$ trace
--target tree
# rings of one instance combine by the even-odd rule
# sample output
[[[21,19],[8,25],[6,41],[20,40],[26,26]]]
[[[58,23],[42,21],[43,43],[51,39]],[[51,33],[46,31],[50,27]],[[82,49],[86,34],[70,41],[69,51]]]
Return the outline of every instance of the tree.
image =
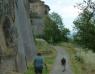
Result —
[[[95,21],[94,17],[95,17],[94,15],[95,9],[93,5],[94,4],[91,0],[87,0],[89,1],[85,2],[86,4],[84,5],[88,5],[83,7],[83,11],[74,22],[75,28],[77,29],[77,33],[75,37],[75,40],[80,44],[86,47],[87,48],[89,48],[93,50],[94,52],[95,50]]]
[[[50,20],[52,19],[48,16],[45,16],[44,21],[45,26],[44,31],[44,38],[49,42],[53,43],[59,41],[59,38],[60,32],[57,25],[56,24],[53,20]]]
[[[70,31],[66,28],[64,26],[62,22],[62,20],[60,16],[61,15],[57,15],[59,14],[53,12],[53,13],[48,16],[47,15],[44,19],[45,28],[44,29],[44,38],[49,42],[54,42],[52,43],[62,41],[67,41],[68,40],[67,35],[69,32]]]
[[[58,14],[54,12],[53,11],[50,15],[50,17],[58,26],[58,27],[61,31],[64,30],[64,27],[61,16]]]
[[[61,16],[58,14],[54,12],[50,14],[50,18],[55,22],[58,27],[58,28],[60,31],[60,40],[63,41],[68,41],[68,37],[67,36],[69,33],[70,32],[69,29],[65,28],[63,23],[62,20]]]

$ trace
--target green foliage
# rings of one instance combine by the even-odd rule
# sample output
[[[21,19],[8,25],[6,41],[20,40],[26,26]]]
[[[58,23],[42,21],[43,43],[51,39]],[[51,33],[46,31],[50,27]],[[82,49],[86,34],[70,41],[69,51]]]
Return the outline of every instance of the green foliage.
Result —
[[[55,43],[61,41],[67,41],[68,40],[67,35],[69,32],[70,31],[66,28],[64,28],[64,25],[63,25],[61,17],[56,13],[53,13],[48,16],[45,16],[44,21],[45,26],[44,31],[44,36],[45,40],[46,40],[51,43]]]
[[[35,39],[37,48],[39,49],[37,50],[44,51],[49,51],[51,49],[49,45],[45,40],[41,39]]]
[[[59,40],[60,33],[60,29],[59,31],[58,27],[54,21],[53,22],[49,16],[46,16],[44,20],[45,22],[45,23],[44,36],[47,41],[51,43],[56,42]]]
[[[87,48],[89,48],[93,50],[94,52],[95,50],[95,21],[93,13],[94,15],[94,9],[93,8],[85,8],[82,13],[81,13],[77,19],[77,20],[74,21],[75,29],[77,29],[77,33],[74,38],[75,38],[76,41],[80,44]],[[89,10],[91,9],[92,11]]]
[[[58,14],[54,12],[50,14],[50,18],[58,25],[58,27],[61,31],[64,30],[64,27],[61,16]]]

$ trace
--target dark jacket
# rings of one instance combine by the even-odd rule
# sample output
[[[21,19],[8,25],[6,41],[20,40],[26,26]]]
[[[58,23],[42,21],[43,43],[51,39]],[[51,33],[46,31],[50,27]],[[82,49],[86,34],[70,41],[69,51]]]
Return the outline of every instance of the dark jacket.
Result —
[[[61,60],[61,64],[64,65],[66,64],[66,59],[63,57]]]

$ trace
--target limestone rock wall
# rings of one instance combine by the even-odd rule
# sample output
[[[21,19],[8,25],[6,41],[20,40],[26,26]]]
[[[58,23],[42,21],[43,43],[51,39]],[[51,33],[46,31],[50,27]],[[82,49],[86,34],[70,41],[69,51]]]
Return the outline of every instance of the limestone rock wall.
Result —
[[[30,14],[32,19],[32,23],[33,31],[34,35],[38,36],[36,35],[41,35],[45,32],[43,30],[44,28],[44,23],[43,19],[45,15],[48,15],[50,9],[48,5],[44,4],[44,2],[39,0],[31,0],[30,7]]]
[[[7,72],[12,71],[25,72],[27,69],[28,64],[31,62],[36,53],[36,48],[34,39],[33,34],[34,33],[35,35],[39,35],[43,34],[44,25],[43,18],[46,14],[47,16],[49,11],[50,10],[48,6],[44,4],[45,3],[39,0],[0,0],[0,74],[7,74]],[[32,25],[31,27],[30,17],[30,13],[32,16]],[[32,31],[33,28],[33,33]],[[30,1],[30,5],[29,3]],[[6,22],[7,20],[7,24]]]
[[[27,13],[23,3],[23,0],[18,0],[16,10],[15,9],[16,15],[15,13],[16,17],[16,25],[18,30],[19,36],[18,42],[20,39],[21,41],[17,43],[19,44],[18,47],[19,45],[18,52],[19,53],[21,53],[17,55],[19,56],[23,56],[20,58],[24,57],[23,58],[22,60],[26,62],[26,63],[23,63],[25,65],[25,64],[28,65],[26,64],[27,62],[31,61],[36,52],[35,53],[36,50],[34,41],[32,31],[30,22],[29,18],[26,13]],[[19,60],[21,59],[18,60],[20,63],[20,64],[19,64],[21,68],[23,68],[24,68],[23,71],[25,68],[25,66],[23,67],[23,65],[21,67],[21,63],[22,61]],[[20,55],[21,54],[23,55]]]
[[[44,23],[42,18],[33,18],[32,21],[32,28],[34,35],[42,35],[43,33],[44,27]]]
[[[1,14],[0,19],[0,47],[1,45],[4,50],[5,51],[7,52],[8,50],[9,54],[5,54],[5,52],[3,52],[2,56],[0,53],[0,62],[1,60],[0,67],[0,74],[6,74],[6,72],[10,71],[14,71],[25,72],[27,70],[27,66],[29,62],[31,62],[36,53],[36,49],[34,40],[32,32],[31,24],[30,22],[28,4],[29,6],[28,1],[29,0],[0,0],[1,2],[1,6],[2,6],[1,10],[2,12],[0,14]],[[5,34],[3,28],[4,23],[3,25],[3,23],[6,18],[8,18],[10,22],[10,28],[6,29],[10,32],[7,32],[11,35],[10,37],[13,41],[12,45],[13,43],[13,46],[11,48],[6,45],[6,41],[5,37],[6,38],[4,34]],[[5,24],[6,28],[8,24],[6,22]],[[5,47],[7,48],[4,48]]]

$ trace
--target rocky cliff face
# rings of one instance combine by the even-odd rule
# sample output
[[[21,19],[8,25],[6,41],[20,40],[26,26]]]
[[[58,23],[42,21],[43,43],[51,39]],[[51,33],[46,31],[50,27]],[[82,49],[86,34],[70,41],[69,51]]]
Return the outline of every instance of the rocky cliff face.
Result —
[[[0,13],[1,14],[0,19],[1,17],[0,22],[0,38],[2,38],[3,38],[3,41],[0,39],[0,44],[1,48],[0,50],[2,50],[2,54],[0,54],[0,74],[7,74],[7,72],[12,71],[14,71],[25,72],[27,68],[27,64],[32,61],[33,55],[34,57],[36,53],[36,49],[34,39],[33,37],[31,25],[28,11],[29,9],[28,5],[28,1],[26,0],[0,0],[0,7],[2,7],[1,9],[2,13]],[[6,23],[7,20],[10,23]],[[4,45],[2,46],[1,44],[3,43]],[[7,48],[4,48],[5,47]]]
[[[43,17],[48,14],[49,10],[50,10],[48,6],[44,4],[45,3],[39,0],[0,0],[0,74],[8,74],[8,72],[13,71],[17,71],[22,73],[26,71],[27,69],[28,62],[29,64],[35,55],[36,53],[36,48],[34,39],[32,31],[32,28],[35,35],[39,35],[43,34],[44,25],[43,21]],[[31,27],[30,18],[30,13],[32,17],[32,25]]]
[[[48,5],[44,4],[44,2],[39,0],[31,0],[30,5],[30,13],[32,21],[32,26],[34,35],[39,36],[37,35],[41,35],[45,32],[43,30],[44,28],[44,23],[43,19],[45,15],[48,15],[50,9]]]
[[[17,44],[20,44],[17,46],[19,46],[18,50],[19,51],[17,52],[22,54],[23,59],[21,60],[19,58],[18,62],[19,60],[20,62],[19,66],[21,67],[20,69],[25,68],[25,66],[24,68],[22,64],[22,68],[21,66],[21,62],[23,60],[24,61],[25,59],[26,63],[24,64],[23,62],[24,65],[28,62],[32,60],[32,58],[35,54],[35,48],[36,50],[35,46],[32,32],[31,27],[30,21],[28,15],[27,17],[27,12],[24,5],[23,0],[18,0],[16,10],[15,9],[16,15],[16,25],[18,29],[19,34],[19,38],[18,41],[21,40],[23,40]],[[19,54],[18,55],[20,56],[18,58],[22,56]]]

